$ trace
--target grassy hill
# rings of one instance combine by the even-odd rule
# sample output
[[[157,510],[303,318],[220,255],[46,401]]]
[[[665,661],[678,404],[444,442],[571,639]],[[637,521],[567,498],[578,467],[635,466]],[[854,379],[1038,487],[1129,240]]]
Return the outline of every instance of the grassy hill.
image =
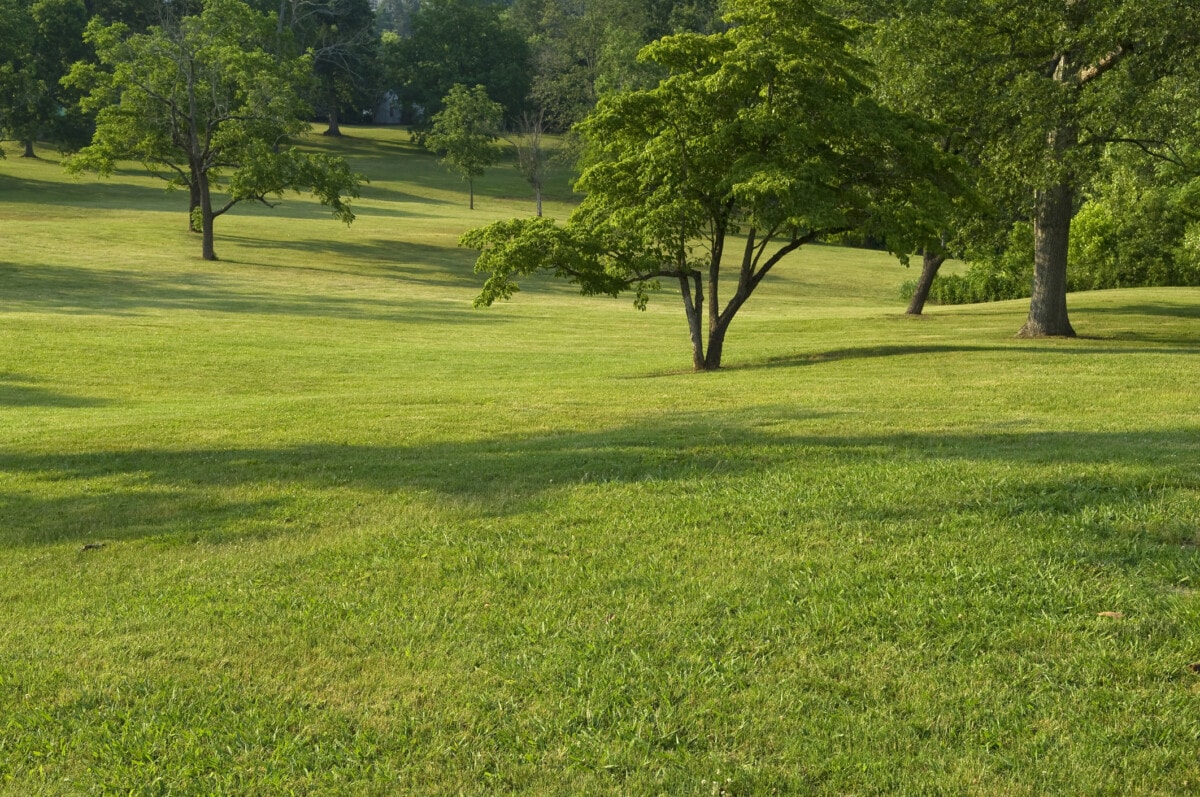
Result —
[[[495,169],[477,183],[477,211],[466,210],[465,187],[396,132],[353,128],[347,140],[312,144],[343,153],[371,179],[348,230],[304,197],[219,218],[216,263],[203,262],[185,219],[186,200],[131,167],[107,181],[66,177],[54,161],[2,160],[0,168],[0,559],[0,794],[1040,794],[1200,793],[1200,597],[1200,289],[1152,289],[1072,295],[1076,340],[1017,341],[1025,303],[934,309],[923,319],[903,318],[896,286],[913,274],[883,255],[821,246],[801,253],[768,281],[731,327],[724,371],[692,375],[683,310],[668,290],[640,314],[626,301],[578,298],[568,286],[531,280],[511,303],[473,311],[479,280],[455,239],[468,227],[533,209],[517,170]],[[571,194],[560,174],[547,213],[564,217]]]

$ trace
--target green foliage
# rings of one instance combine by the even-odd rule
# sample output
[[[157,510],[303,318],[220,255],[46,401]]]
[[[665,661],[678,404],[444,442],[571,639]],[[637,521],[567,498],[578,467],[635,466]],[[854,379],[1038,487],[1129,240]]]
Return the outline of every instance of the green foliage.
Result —
[[[490,99],[484,86],[476,85],[472,90],[462,85],[454,85],[443,100],[443,109],[433,117],[431,131],[423,142],[428,149],[443,155],[443,162],[461,174],[471,187],[470,207],[474,207],[473,180],[499,159],[500,154],[494,144],[498,137],[503,118],[503,107]]]
[[[34,141],[51,141],[64,150],[74,149],[86,142],[88,123],[76,106],[76,97],[59,83],[71,64],[88,54],[82,38],[88,13],[82,0],[14,0],[0,5],[0,15],[5,31],[0,37],[0,136],[21,141],[32,151]]]
[[[305,143],[370,173],[352,233],[323,220],[326,208],[303,196],[279,213],[251,206],[225,221],[230,268],[197,260],[154,180],[127,168],[106,181],[66,177],[54,162],[10,158],[0,171],[0,239],[14,243],[0,267],[0,440],[0,795],[106,795],[713,795],[1140,795],[1176,797],[1199,782],[1196,660],[1200,607],[1200,431],[1190,367],[1200,345],[1200,289],[1137,289],[1077,296],[1084,338],[1017,342],[1011,333],[1025,313],[1017,304],[935,309],[927,324],[900,319],[891,299],[899,272],[886,254],[809,246],[745,316],[731,367],[700,379],[679,372],[677,309],[654,305],[635,315],[532,279],[520,301],[475,313],[470,253],[451,244],[473,218],[456,198],[463,187],[396,129],[361,128],[344,140],[313,137]],[[497,218],[529,210],[520,174],[498,167],[479,182]]]
[[[479,301],[484,304],[513,295],[516,277],[542,270],[573,280],[585,294],[635,290],[637,306],[644,306],[647,291],[666,278],[680,285],[693,343],[693,365],[698,369],[719,367],[725,329],[766,275],[791,251],[825,236],[856,228],[885,238],[897,253],[907,253],[914,236],[927,236],[935,209],[945,206],[945,166],[913,129],[913,122],[874,103],[868,95],[869,69],[849,51],[850,31],[809,5],[748,1],[732,6],[729,32],[708,35],[684,34],[666,38],[645,48],[641,57],[668,74],[655,88],[606,95],[578,129],[588,143],[587,165],[576,187],[587,195],[561,232],[552,234],[547,222],[526,220],[495,224],[466,236],[462,243],[481,250],[476,270],[490,275]],[[746,236],[734,294],[722,305],[718,281],[728,241],[740,233]],[[707,301],[707,333],[701,330]]]
[[[426,121],[442,109],[443,100],[455,84],[485,86],[488,94],[502,105],[508,118],[516,118],[524,108],[530,85],[529,49],[525,39],[503,12],[503,5],[471,0],[430,0],[420,4],[411,18],[411,33],[406,37],[391,37],[384,41],[384,56],[391,79],[398,86],[401,102],[420,111]]]
[[[343,198],[356,196],[360,178],[335,159],[317,159],[296,149],[289,141],[305,132],[308,109],[297,93],[310,74],[309,58],[284,59],[264,48],[274,37],[271,19],[256,13],[239,0],[207,0],[202,14],[134,35],[122,23],[106,26],[94,19],[85,34],[100,63],[78,62],[67,81],[88,92],[83,107],[97,114],[93,142],[68,161],[68,168],[111,174],[119,159],[135,159],[173,184],[188,187],[191,198],[189,215],[200,214],[204,257],[213,259],[212,220],[245,199],[266,202],[288,190],[311,191],[332,208],[334,215],[348,224],[354,217]],[[223,205],[215,206],[210,195],[224,183],[228,195]]]

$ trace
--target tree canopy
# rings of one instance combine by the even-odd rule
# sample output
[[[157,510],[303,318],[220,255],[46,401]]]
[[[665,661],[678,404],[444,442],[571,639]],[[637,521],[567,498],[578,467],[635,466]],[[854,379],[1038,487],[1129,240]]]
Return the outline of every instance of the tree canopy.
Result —
[[[770,271],[802,245],[855,228],[879,235],[900,255],[931,234],[948,202],[945,162],[917,131],[918,121],[884,109],[869,95],[870,69],[851,51],[851,31],[809,3],[739,0],[731,8],[728,31],[708,35],[684,34],[663,38],[641,54],[668,74],[654,88],[607,95],[579,128],[588,145],[589,160],[576,187],[587,196],[562,227],[547,219],[516,219],[469,231],[461,243],[481,251],[475,269],[490,275],[476,303],[485,306],[516,292],[516,277],[544,270],[577,283],[583,293],[616,295],[631,289],[640,307],[663,279],[679,284],[692,345],[692,363],[696,371],[719,368],[729,323]],[[729,243],[741,247],[733,293],[723,304],[721,272]]]
[[[424,142],[429,149],[443,155],[443,162],[460,173],[469,184],[469,208],[474,209],[473,180],[499,159],[499,153],[493,145],[498,138],[503,116],[503,107],[490,99],[484,86],[478,85],[471,89],[460,84],[452,87],[442,103],[443,109],[433,117],[431,131]]]
[[[99,64],[78,62],[69,76],[70,83],[88,90],[83,105],[96,113],[96,129],[91,143],[68,161],[68,167],[110,173],[118,159],[135,159],[173,184],[188,187],[191,200],[189,218],[197,222],[203,237],[203,258],[214,259],[213,220],[244,200],[267,202],[287,190],[310,191],[347,224],[354,218],[346,199],[356,196],[360,179],[340,158],[302,152],[292,142],[307,129],[308,109],[296,93],[312,73],[308,58],[282,58],[264,48],[274,35],[274,23],[239,0],[206,0],[202,13],[134,34],[122,23],[106,25],[95,19],[89,24],[85,39],[95,48]],[[223,204],[215,204],[211,191],[220,186],[228,194]]]

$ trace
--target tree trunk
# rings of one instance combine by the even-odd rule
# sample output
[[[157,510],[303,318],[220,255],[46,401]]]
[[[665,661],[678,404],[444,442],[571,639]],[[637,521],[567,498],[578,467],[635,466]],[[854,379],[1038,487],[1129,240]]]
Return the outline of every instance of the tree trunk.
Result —
[[[34,142],[30,139],[23,142],[24,146],[24,150],[21,157],[26,158],[32,158],[36,159],[36,155],[34,149]]]
[[[1073,213],[1074,187],[1065,180],[1056,185],[1038,192],[1035,213],[1035,258],[1033,287],[1028,319],[1018,334],[1019,337],[1034,337],[1055,336],[1074,337],[1075,333],[1068,319],[1066,300],[1067,286],[1067,258],[1070,226]]]
[[[915,315],[920,315],[927,300],[932,283],[945,259],[945,255],[935,254],[925,251],[922,258],[922,271],[912,298],[906,310],[906,314]]]
[[[199,174],[198,179],[201,204],[200,203],[202,222],[202,259],[210,261],[218,260],[214,248],[214,224],[215,218],[212,207],[207,176],[206,174]]]
[[[473,178],[468,177],[469,191],[469,209],[472,210],[474,209],[473,193]]]
[[[536,210],[536,214],[538,218],[542,218],[543,214],[542,193],[540,184],[535,186]]]
[[[723,343],[731,318],[710,326],[707,351],[704,362],[705,370],[716,370],[720,368],[723,351]]]
[[[328,126],[322,135],[340,137],[342,134],[340,130],[338,109],[334,104],[329,111],[327,116],[328,122]]]
[[[189,187],[189,199],[188,228],[190,232],[197,233],[202,232],[203,224],[197,217],[197,211],[202,205],[198,180],[194,174]]]
[[[693,371],[707,371],[707,366],[704,350],[703,325],[703,290],[699,275],[695,274],[696,282],[694,296],[689,274],[685,273],[680,275],[681,292],[687,317],[693,352]]]

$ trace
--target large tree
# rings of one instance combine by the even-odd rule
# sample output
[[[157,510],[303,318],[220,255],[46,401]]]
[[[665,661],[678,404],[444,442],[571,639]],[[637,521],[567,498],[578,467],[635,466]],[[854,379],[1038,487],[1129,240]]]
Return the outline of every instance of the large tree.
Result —
[[[328,120],[326,135],[341,135],[340,127],[341,109],[348,108],[358,111],[374,106],[379,82],[379,40],[375,30],[375,17],[369,0],[280,0],[277,19],[278,51],[283,52],[309,53],[315,78],[310,88],[314,106]]]
[[[132,35],[124,24],[104,25],[94,19],[85,37],[95,49],[100,64],[78,63],[69,77],[70,82],[88,89],[84,107],[97,112],[93,142],[68,161],[68,168],[110,173],[119,159],[136,160],[173,183],[190,189],[190,221],[202,232],[202,256],[214,260],[213,221],[242,200],[266,202],[288,190],[310,191],[347,224],[354,218],[345,198],[356,196],[360,178],[339,158],[302,152],[291,142],[307,130],[308,109],[296,92],[312,72],[308,58],[286,59],[266,50],[274,34],[273,22],[238,0],[206,0],[203,13]],[[214,199],[216,189],[224,189],[225,197]]]
[[[730,31],[709,35],[686,34],[664,38],[642,53],[668,74],[655,88],[605,96],[580,128],[591,154],[577,187],[587,196],[563,227],[547,219],[516,219],[470,231],[462,243],[482,251],[475,268],[490,275],[476,303],[484,305],[513,294],[518,276],[544,270],[574,281],[586,295],[635,291],[637,304],[643,307],[649,292],[665,279],[679,285],[692,346],[692,365],[697,371],[719,368],[729,323],[771,271],[802,245],[854,228],[882,236],[897,253],[908,252],[913,240],[931,235],[926,213],[945,204],[940,156],[912,129],[916,122],[885,109],[870,97],[868,68],[851,50],[849,30],[805,1],[738,0],[729,14]],[[736,277],[721,279],[728,247],[735,264]]]
[[[984,183],[1008,207],[1018,207],[1034,225],[1034,275],[1030,308],[1022,336],[1074,335],[1066,305],[1068,238],[1082,188],[1096,172],[1107,145],[1123,142],[1165,151],[1171,147],[1172,99],[1160,88],[1186,70],[1194,70],[1200,35],[1200,5],[1169,0],[1067,0],[1055,4],[1028,0],[903,0],[893,3],[848,0],[841,5],[857,6],[859,12],[880,17],[882,49],[901,61],[901,68],[890,71],[898,91],[912,100],[915,93],[926,93],[916,101],[927,111],[957,125],[957,133],[971,140]]]

